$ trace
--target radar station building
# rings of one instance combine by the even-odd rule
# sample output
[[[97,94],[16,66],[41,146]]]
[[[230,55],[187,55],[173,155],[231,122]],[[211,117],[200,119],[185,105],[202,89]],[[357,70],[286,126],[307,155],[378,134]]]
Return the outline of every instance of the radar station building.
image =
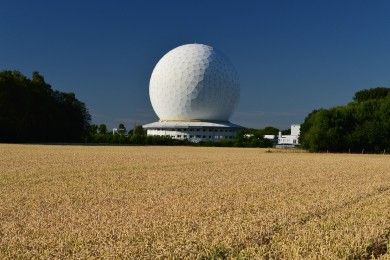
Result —
[[[193,142],[206,141],[219,141],[227,139],[233,139],[241,126],[231,123],[229,119],[237,105],[240,93],[239,82],[237,72],[227,57],[221,52],[210,46],[202,44],[185,44],[170,51],[159,60],[152,73],[149,86],[149,94],[152,106],[160,121],[144,125],[143,126],[149,136],[163,136],[182,140],[186,139]]]

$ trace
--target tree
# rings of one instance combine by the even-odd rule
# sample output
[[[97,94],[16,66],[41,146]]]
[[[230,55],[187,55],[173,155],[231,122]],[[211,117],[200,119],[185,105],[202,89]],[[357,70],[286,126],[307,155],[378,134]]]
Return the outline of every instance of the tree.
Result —
[[[380,88],[374,88],[357,92],[354,97],[354,101],[346,105],[328,109],[315,110],[308,115],[301,127],[300,141],[303,147],[311,151],[334,151],[341,152],[345,151],[360,152],[364,151],[369,152],[377,152],[389,150],[390,146],[389,138],[390,134],[390,89]]]
[[[142,126],[143,125],[138,125],[134,127],[133,131],[133,135],[144,136],[146,135],[146,133]]]
[[[356,92],[353,98],[354,101],[361,102],[370,100],[375,99],[379,99],[384,98],[390,94],[390,88],[378,87],[379,88],[375,88],[367,89]]]
[[[89,127],[89,133],[90,135],[94,135],[98,133],[99,132],[98,127],[96,124],[91,124]]]
[[[89,123],[90,116],[84,104],[77,99],[73,93],[66,93],[52,90],[51,86],[45,82],[44,77],[37,72],[34,72],[31,79],[29,79],[17,71],[0,71],[0,141],[11,142],[79,142],[84,140],[87,136],[90,129]]]
[[[104,135],[107,134],[107,126],[104,124],[100,124],[98,128],[99,135],[100,134]]]
[[[118,127],[118,134],[124,135],[125,133],[126,135],[126,128],[123,123],[120,123]]]
[[[264,128],[263,131],[263,135],[278,135],[279,131],[279,129],[271,126],[268,126]]]

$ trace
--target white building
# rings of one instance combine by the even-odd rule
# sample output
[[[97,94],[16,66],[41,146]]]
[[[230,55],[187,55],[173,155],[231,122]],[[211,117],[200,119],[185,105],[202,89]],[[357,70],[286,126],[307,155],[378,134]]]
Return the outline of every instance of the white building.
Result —
[[[276,136],[274,135],[264,135],[263,137],[265,138],[263,139],[274,140],[276,139]]]
[[[291,131],[290,135],[282,135],[282,133],[280,131],[278,137],[278,142],[276,147],[294,147],[299,144],[300,126],[299,124],[294,124],[292,125],[291,126]]]
[[[187,139],[194,142],[205,141],[218,141],[226,139],[233,139],[238,129],[243,127],[230,123],[228,120],[236,107],[239,99],[239,83],[237,73],[227,57],[212,47],[201,44],[185,44],[170,51],[162,57],[155,67],[152,73],[149,86],[149,93],[152,106],[160,121],[144,125],[143,128],[147,130],[147,135],[154,136],[168,136],[175,139]]]
[[[236,130],[243,127],[227,122],[222,123],[220,122],[192,122],[170,121],[165,122],[156,122],[142,126],[147,130],[147,135],[158,136],[170,137],[174,139],[187,140],[194,142],[205,141],[218,141],[231,139],[235,139]]]

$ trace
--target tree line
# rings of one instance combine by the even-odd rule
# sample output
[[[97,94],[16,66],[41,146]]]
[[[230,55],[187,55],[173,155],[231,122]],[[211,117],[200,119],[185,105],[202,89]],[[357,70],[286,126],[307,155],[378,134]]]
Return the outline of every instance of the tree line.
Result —
[[[127,131],[123,123],[120,122],[115,133],[108,131],[106,124],[95,125],[91,125],[89,133],[86,140],[88,143],[103,144],[135,145],[180,145],[203,146],[232,147],[271,147],[275,144],[271,141],[262,137],[266,134],[277,134],[279,130],[273,127],[267,127],[263,129],[244,129],[238,132],[235,138],[233,139],[222,140],[217,142],[209,141],[202,141],[198,143],[194,143],[187,140],[180,140],[169,137],[161,136],[147,136],[146,131],[142,126],[135,126],[132,130]]]
[[[301,127],[300,143],[302,147],[311,151],[320,152],[328,151],[335,152],[369,152],[373,153],[386,152],[390,152],[390,88],[379,87],[356,92],[351,102],[344,106],[339,106],[328,109],[320,109],[312,111],[305,119]]]
[[[237,138],[233,140],[225,140],[217,143],[211,142],[202,142],[194,144],[187,140],[178,140],[167,137],[147,136],[142,126],[138,126],[128,132],[123,124],[119,125],[116,133],[109,132],[105,124],[95,125],[90,123],[91,117],[84,103],[77,99],[74,93],[67,93],[52,89],[52,86],[45,82],[44,77],[37,72],[33,72],[32,77],[28,78],[18,71],[2,70],[0,74],[0,142],[39,143],[84,143],[107,144],[150,145],[193,145],[216,146],[261,147],[269,147],[273,144],[263,139],[261,130],[249,129],[244,130],[237,134]],[[255,133],[250,137],[246,138],[245,133]]]
[[[274,141],[264,139],[264,135],[278,135],[279,129],[272,127],[268,127],[261,129],[244,129],[238,132],[235,139],[217,142],[205,141],[195,144],[187,140],[178,140],[167,137],[147,136],[142,126],[138,126],[128,132],[123,124],[118,125],[118,131],[113,134],[104,124],[98,125],[90,124],[91,117],[84,103],[77,99],[74,93],[67,93],[55,90],[45,81],[43,76],[37,72],[33,73],[31,79],[16,71],[0,71],[0,142],[67,143],[121,144],[136,145],[194,145],[217,146],[252,147],[273,147]],[[390,88],[379,87],[356,92],[352,101],[344,106],[339,106],[328,109],[320,109],[312,111],[305,119],[301,127],[300,141],[302,148],[317,152],[390,152]],[[282,134],[288,134],[288,130],[283,130]]]
[[[45,82],[44,77],[35,71],[30,79],[17,71],[0,71],[0,142],[82,142],[87,135],[89,130],[89,124],[91,117],[84,103],[80,101],[76,98],[74,93],[67,93],[53,90],[51,86]]]

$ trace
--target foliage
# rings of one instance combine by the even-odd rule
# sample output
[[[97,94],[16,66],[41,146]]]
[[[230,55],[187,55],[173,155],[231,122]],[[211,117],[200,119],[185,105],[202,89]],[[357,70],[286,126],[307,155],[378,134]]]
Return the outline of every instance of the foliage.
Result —
[[[291,129],[283,129],[285,130],[281,130],[282,135],[290,135],[291,133]]]
[[[260,147],[264,148],[273,147],[274,143],[270,140],[266,139],[264,139],[264,135],[268,134],[272,134],[276,135],[279,130],[273,127],[267,127],[263,129],[244,129],[238,132],[232,144],[232,146],[241,147]]]
[[[98,128],[98,132],[101,134],[107,134],[107,126],[104,124],[100,124]]]
[[[262,134],[265,135],[278,135],[279,131],[279,129],[271,126],[268,126],[263,129],[261,130],[263,131]]]
[[[197,144],[192,143],[187,140],[178,140],[167,137],[147,136],[142,126],[137,126],[127,132],[125,125],[120,123],[116,134],[111,133],[105,124],[93,125],[89,123],[91,118],[84,104],[77,99],[74,93],[66,93],[54,90],[45,82],[44,77],[35,71],[30,80],[18,71],[0,71],[0,142],[79,142],[105,144],[152,145],[186,145],[252,147],[270,147],[274,144],[262,137],[266,134],[277,134],[279,130],[273,127],[267,127],[263,129],[246,129],[237,134],[236,138],[232,140],[222,140],[218,142],[203,141]],[[249,133],[252,137],[243,137]]]
[[[138,126],[135,126],[132,133],[135,135],[140,135],[138,136],[146,135],[146,132],[141,125],[136,125]]]
[[[335,107],[330,109],[323,109],[315,110],[308,115],[301,127],[301,139],[302,147],[311,151],[356,152],[381,152],[390,150],[390,97],[390,89],[379,88],[359,91],[355,94],[354,101],[344,106]]]
[[[113,135],[113,133],[100,131],[101,126],[91,125],[88,141],[89,143],[108,144],[146,145],[181,145],[204,146],[227,147],[271,147],[274,145],[272,141],[263,138],[263,134],[272,134],[277,133],[278,129],[271,127],[267,127],[263,129],[245,129],[238,132],[236,138],[231,140],[221,140],[217,142],[209,141],[202,141],[198,143],[193,143],[188,140],[179,140],[168,137],[152,136],[147,136],[145,130],[139,125],[130,130],[126,136],[123,132],[119,132]],[[244,136],[249,133],[254,135],[251,137],[246,137]],[[125,129],[124,125],[120,126]]]
[[[264,135],[278,135],[279,129],[271,126],[267,126],[267,127],[259,129],[249,128],[247,128],[238,133],[241,134],[247,134],[255,136],[257,138],[263,138]]]
[[[380,99],[385,97],[389,95],[390,93],[390,88],[378,87],[379,88],[374,88],[362,90],[355,93],[353,100],[359,102],[365,101],[373,99]]]
[[[0,71],[0,141],[5,142],[79,142],[83,140],[88,131],[94,130],[89,128],[90,115],[84,104],[76,98],[74,93],[66,93],[54,90],[51,87],[38,72],[34,72],[31,79],[29,79],[17,71]]]
[[[117,130],[118,134],[121,134],[122,135],[126,134],[127,131],[126,128],[123,123],[120,123],[118,126]]]

